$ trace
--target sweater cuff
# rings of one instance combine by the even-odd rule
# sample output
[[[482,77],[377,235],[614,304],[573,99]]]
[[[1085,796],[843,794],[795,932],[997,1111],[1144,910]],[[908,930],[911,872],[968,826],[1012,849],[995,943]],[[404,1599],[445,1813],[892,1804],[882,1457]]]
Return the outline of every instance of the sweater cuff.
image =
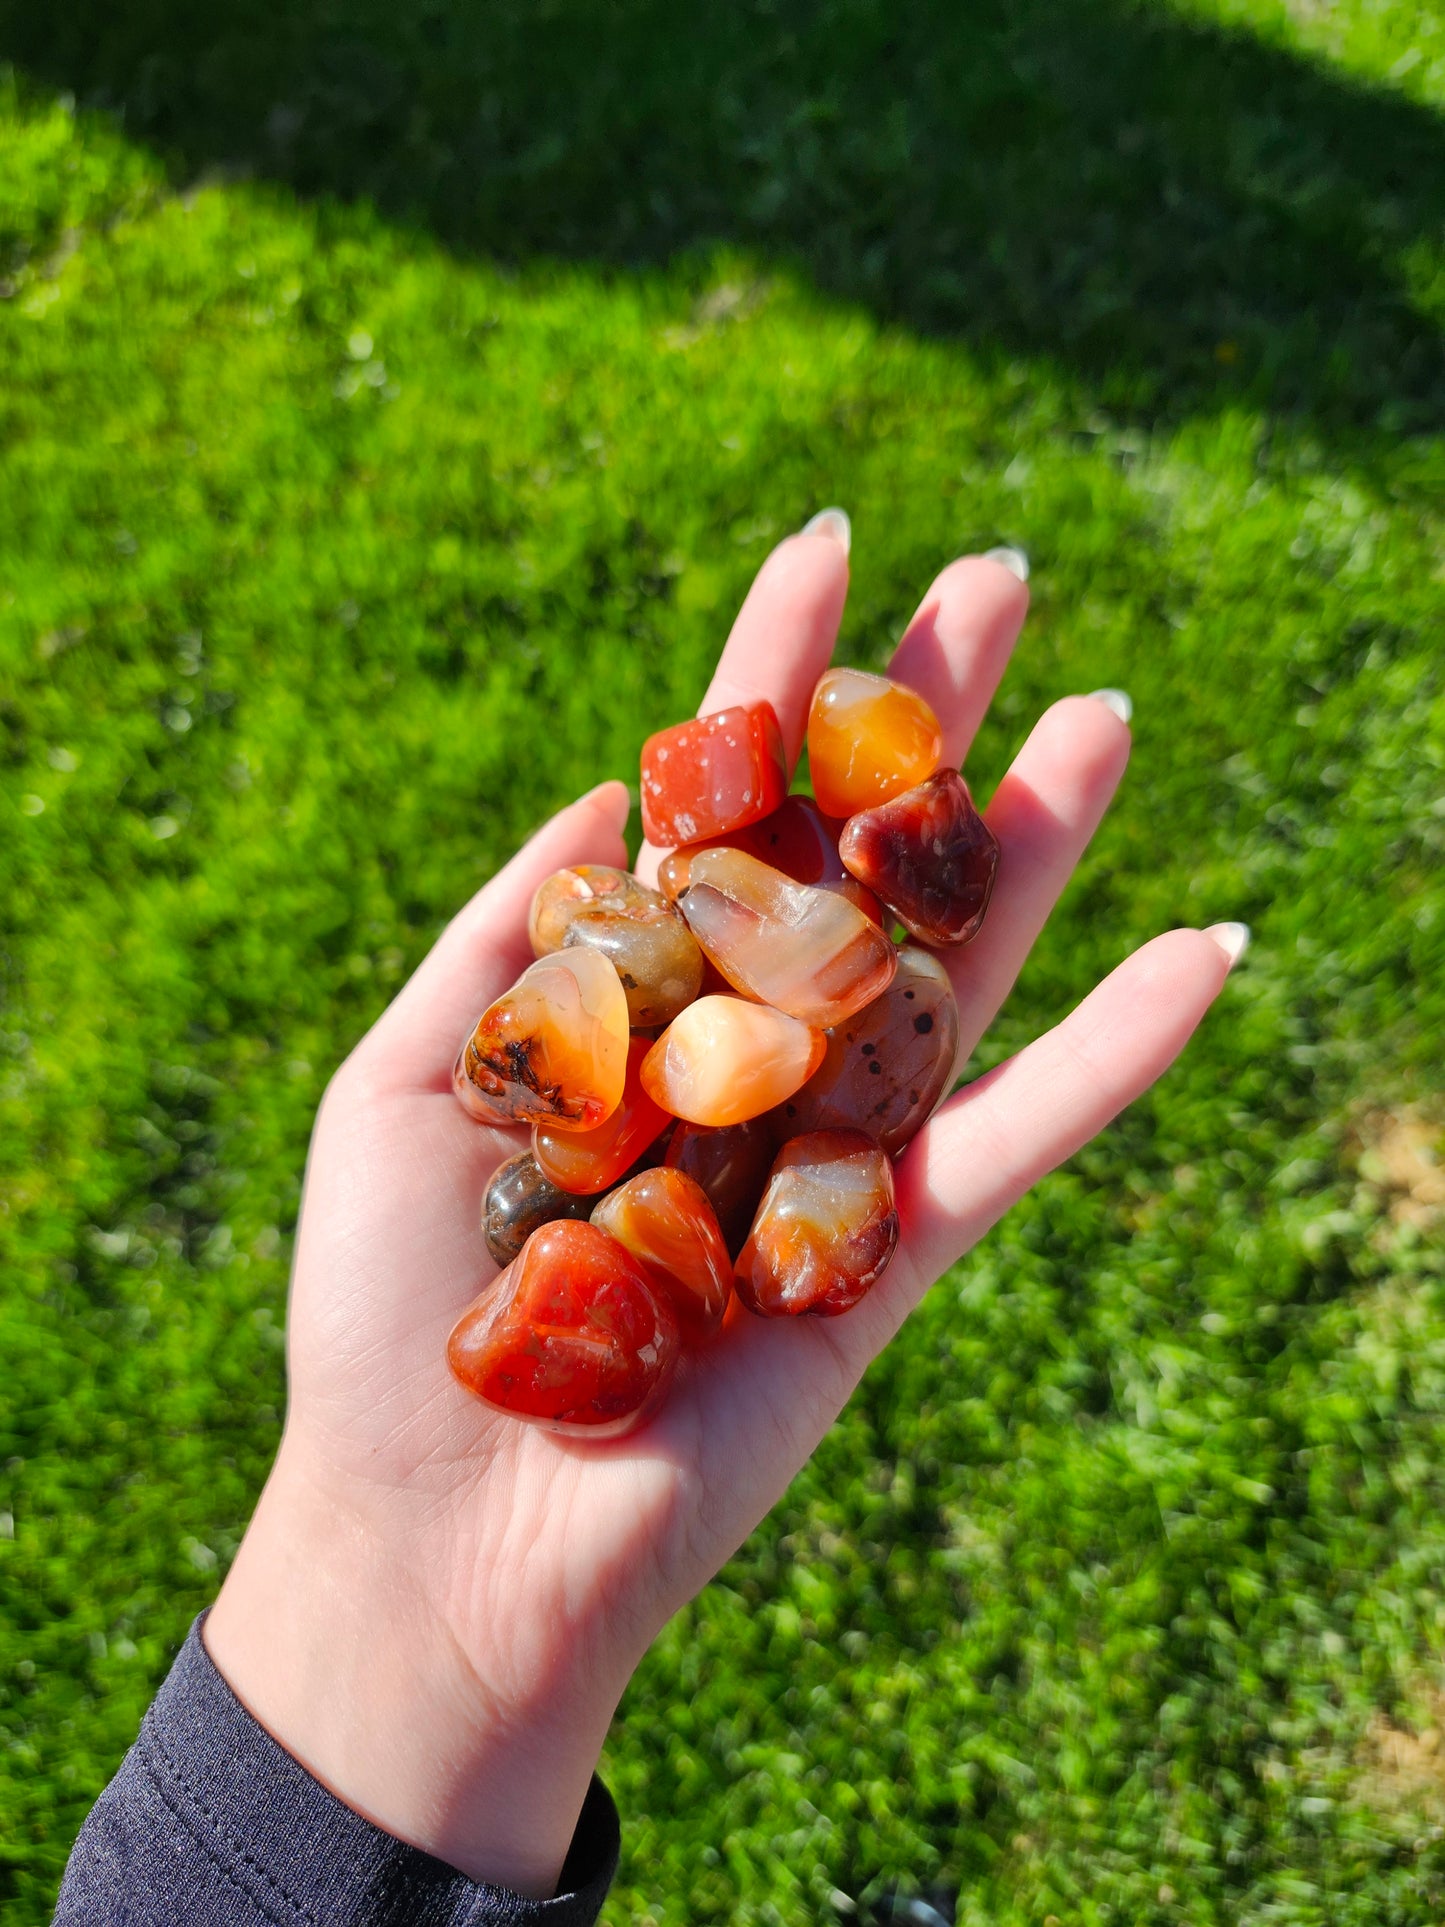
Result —
[[[220,1892],[244,1889],[262,1920],[345,1923],[345,1927],[492,1927],[493,1923],[547,1923],[549,1927],[592,1927],[618,1865],[619,1825],[615,1804],[598,1778],[592,1780],[560,1878],[558,1896],[542,1902],[468,1878],[455,1868],[377,1828],[320,1784],[242,1706],[204,1648],[197,1619],[142,1725],[138,1741],[102,1802],[144,1794],[168,1810],[172,1852],[195,1858]]]

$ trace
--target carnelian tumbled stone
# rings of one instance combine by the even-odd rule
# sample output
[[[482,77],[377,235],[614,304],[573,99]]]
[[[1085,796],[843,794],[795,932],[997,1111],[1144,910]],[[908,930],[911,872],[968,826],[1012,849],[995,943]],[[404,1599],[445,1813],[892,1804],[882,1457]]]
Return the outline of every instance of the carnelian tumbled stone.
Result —
[[[754,1118],[732,1126],[714,1128],[682,1122],[677,1125],[666,1152],[666,1165],[694,1179],[706,1194],[716,1214],[730,1255],[736,1257],[747,1237],[770,1172],[776,1148],[773,1132],[768,1118]]]
[[[655,1103],[640,1082],[641,1066],[652,1046],[651,1037],[635,1037],[629,1042],[627,1069],[622,1097],[615,1111],[590,1131],[560,1131],[548,1123],[533,1125],[533,1155],[542,1173],[563,1191],[593,1196],[613,1184],[668,1127],[672,1117]]]
[[[664,1025],[700,993],[704,959],[682,917],[664,895],[612,866],[583,865],[553,873],[535,892],[529,918],[529,939],[538,957],[578,944],[597,949],[614,964],[626,995],[631,1025],[638,1028]]]
[[[875,922],[882,922],[882,910],[877,898],[846,871],[837,849],[843,822],[825,817],[810,797],[789,795],[772,814],[723,838],[674,850],[659,864],[658,888],[675,903],[689,884],[692,858],[702,849],[726,846],[741,850],[798,882],[817,886],[847,897]]]
[[[694,1123],[717,1126],[736,1124],[770,1110],[800,1086],[820,1063],[825,1049],[823,1034],[780,1011],[733,996],[706,996],[684,1009],[653,1046],[642,1064],[642,1084],[656,1102],[673,1115]]]
[[[945,769],[888,802],[853,816],[844,828],[839,850],[847,869],[886,903],[912,935],[929,944],[965,944],[980,928],[995,880],[1000,847],[974,805],[960,773]]]
[[[809,1082],[779,1107],[772,1120],[780,1140],[820,1129],[857,1128],[876,1138],[889,1156],[896,1156],[929,1117],[951,1080],[959,1041],[959,1011],[948,973],[937,955],[912,943],[898,949],[896,975],[881,997],[828,1033],[826,1057]]]
[[[846,667],[827,670],[814,689],[807,726],[809,770],[820,809],[830,815],[845,817],[887,801],[924,780],[940,766],[944,738],[936,715],[921,695],[887,678]]]
[[[609,1233],[638,1260],[659,1291],[667,1295],[686,1336],[698,1339],[709,1337],[722,1323],[732,1289],[732,1261],[713,1209],[701,1186],[677,1169],[664,1167],[642,1172],[608,1194],[593,1210],[591,1222]]]
[[[488,1008],[461,1049],[454,1072],[454,1088],[470,1115],[487,1124],[508,1124],[546,1120],[562,1131],[589,1131],[615,1110],[623,1092],[629,1035],[626,997],[614,966],[597,951],[577,946],[543,958],[528,967],[516,985]]]
[[[591,1197],[575,1196],[560,1189],[541,1171],[529,1150],[515,1154],[498,1167],[487,1187],[482,1206],[482,1227],[489,1251],[500,1267],[511,1263],[533,1232],[543,1225],[564,1217],[586,1218],[592,1207]]]
[[[689,885],[679,905],[705,954],[734,987],[813,1026],[826,1027],[842,1021],[882,992],[896,968],[894,947],[888,936],[854,905],[836,894],[798,883],[737,849],[713,848],[693,856]]]
[[[453,1328],[447,1343],[448,1362],[459,1383],[493,1409],[544,1424],[554,1431],[596,1438],[618,1435],[634,1427],[658,1402],[676,1361],[680,1340],[677,1318],[637,1261],[609,1235],[591,1223],[565,1220],[547,1224],[533,1234],[517,1259],[486,1288]]]
[[[742,1302],[761,1316],[835,1315],[851,1308],[863,1297],[891,1260],[899,1235],[891,1162],[876,1141],[861,1131],[817,1131],[790,1140],[778,1155],[750,1234],[737,1262],[736,1287]]]
[[[641,758],[641,812],[645,834],[655,846],[668,847],[720,836],[756,821],[776,809],[786,795],[788,779],[780,726],[770,702],[732,707],[654,734],[644,745]]]

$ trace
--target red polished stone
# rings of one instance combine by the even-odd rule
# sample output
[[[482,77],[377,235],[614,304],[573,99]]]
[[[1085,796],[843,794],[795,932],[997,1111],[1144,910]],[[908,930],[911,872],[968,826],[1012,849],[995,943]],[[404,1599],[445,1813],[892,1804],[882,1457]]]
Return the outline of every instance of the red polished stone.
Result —
[[[710,1201],[698,1183],[675,1168],[664,1167],[640,1173],[608,1194],[594,1209],[591,1222],[608,1232],[638,1260],[660,1291],[667,1295],[686,1336],[698,1340],[711,1336],[722,1323],[732,1291],[732,1261]]]
[[[587,1132],[559,1131],[547,1123],[534,1124],[532,1153],[542,1174],[560,1189],[573,1194],[596,1195],[619,1179],[672,1122],[671,1115],[655,1103],[641,1083],[641,1067],[654,1041],[648,1036],[633,1036],[630,1041],[623,1095],[616,1109],[600,1124]]]
[[[666,1165],[688,1175],[699,1184],[715,1210],[730,1255],[735,1257],[745,1241],[771,1169],[776,1147],[767,1119],[755,1118],[733,1126],[711,1127],[679,1122],[667,1150]]]
[[[833,891],[848,898],[875,922],[882,922],[882,910],[877,898],[846,871],[837,849],[843,821],[826,817],[811,798],[790,795],[771,815],[722,837],[673,851],[660,865],[658,881],[664,895],[675,902],[689,885],[692,857],[702,849],[726,846],[740,850],[775,868],[795,881]]]
[[[836,1315],[860,1302],[891,1260],[899,1235],[891,1162],[876,1141],[859,1130],[817,1131],[789,1140],[777,1157],[750,1234],[737,1262],[736,1289],[744,1304],[761,1316]]]
[[[643,746],[641,761],[641,807],[644,832],[652,844],[663,848],[715,838],[754,822],[777,809],[786,794],[788,779],[780,728],[772,705],[764,702],[726,709],[654,734]]]
[[[680,1350],[677,1318],[640,1265],[617,1241],[591,1223],[564,1220],[547,1224],[533,1234],[518,1257],[481,1294],[454,1327],[447,1344],[448,1363],[459,1383],[493,1409],[568,1434],[602,1439],[629,1431],[652,1411],[664,1391]]]
[[[840,855],[851,873],[879,896],[911,934],[927,944],[956,945],[969,941],[981,926],[995,880],[1000,850],[957,770],[944,770],[886,803],[849,818],[840,840]]]

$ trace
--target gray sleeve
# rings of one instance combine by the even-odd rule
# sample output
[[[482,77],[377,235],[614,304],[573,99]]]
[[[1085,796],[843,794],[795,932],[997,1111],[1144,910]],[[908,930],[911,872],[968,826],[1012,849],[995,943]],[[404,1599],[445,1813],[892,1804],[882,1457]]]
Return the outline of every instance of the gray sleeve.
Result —
[[[251,1717],[214,1667],[201,1640],[198,1619],[143,1722],[139,1737],[81,1829],[67,1867],[52,1927],[412,1927],[492,1927],[493,1923],[546,1923],[548,1927],[592,1927],[618,1864],[619,1829],[615,1805],[594,1777],[564,1866],[557,1897],[541,1902],[481,1883],[375,1827],[324,1788]]]

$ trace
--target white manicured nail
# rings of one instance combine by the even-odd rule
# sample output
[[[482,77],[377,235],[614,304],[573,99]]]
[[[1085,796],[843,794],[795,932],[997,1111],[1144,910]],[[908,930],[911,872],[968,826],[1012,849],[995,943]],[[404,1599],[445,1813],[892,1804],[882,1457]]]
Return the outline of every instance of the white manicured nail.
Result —
[[[838,542],[846,554],[851,550],[851,523],[847,512],[838,507],[827,507],[810,518],[800,532],[805,535],[822,535]]]
[[[1213,939],[1228,958],[1231,969],[1238,963],[1248,947],[1251,939],[1250,927],[1243,922],[1231,921],[1210,926],[1204,933]]]
[[[1124,690],[1104,688],[1090,692],[1090,699],[1101,702],[1113,712],[1126,725],[1130,723],[1133,713],[1132,699]]]
[[[1027,583],[1030,577],[1030,566],[1027,554],[1021,549],[1012,545],[999,545],[984,552],[984,559],[995,561],[1008,569],[1022,582]]]

